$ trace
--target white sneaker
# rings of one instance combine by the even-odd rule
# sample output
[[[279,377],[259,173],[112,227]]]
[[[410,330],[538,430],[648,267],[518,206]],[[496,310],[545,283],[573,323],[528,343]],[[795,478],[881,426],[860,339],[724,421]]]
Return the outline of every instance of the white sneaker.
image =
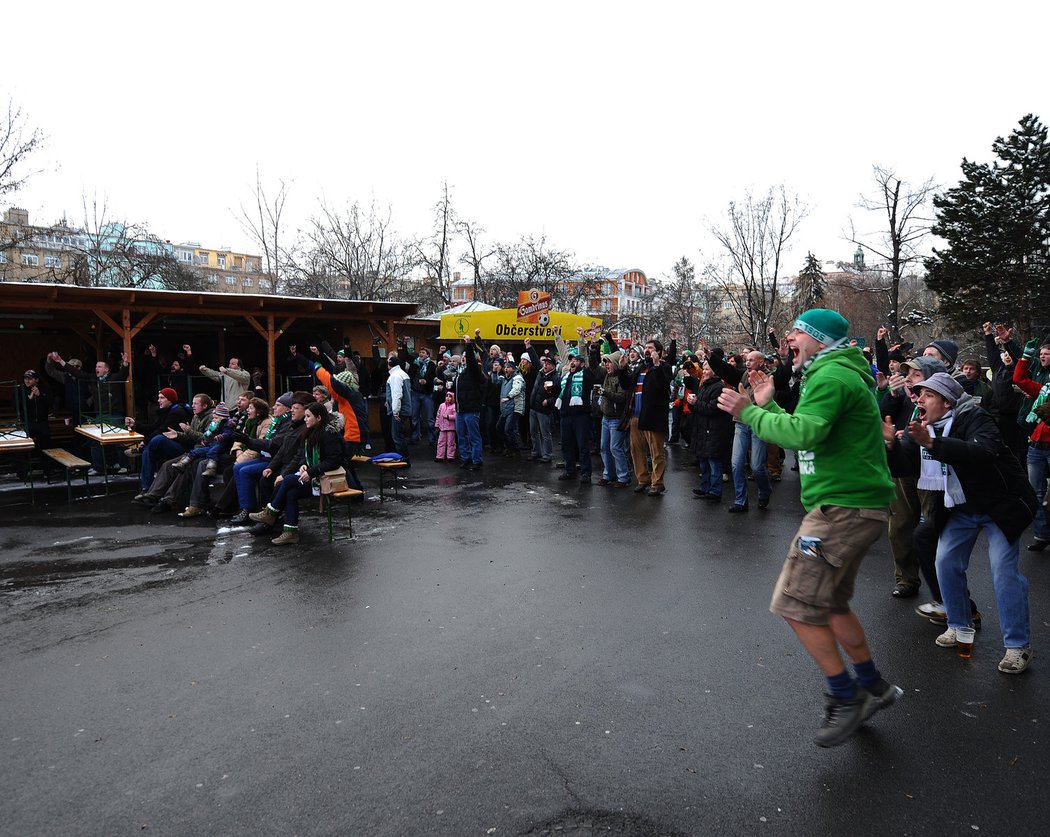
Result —
[[[957,646],[956,630],[950,627],[937,637],[935,641],[938,646],[948,648]]]
[[[946,610],[942,603],[932,601],[915,607],[915,612],[922,617],[929,619],[946,620]]]
[[[1004,656],[998,665],[998,671],[1009,674],[1019,674],[1024,672],[1034,654],[1030,646],[1020,648],[1007,648]]]
[[[125,467],[120,467],[114,472],[118,475],[127,475],[129,472],[127,468]]]
[[[101,475],[101,471],[93,467],[88,469],[87,473],[91,476],[97,476]]]

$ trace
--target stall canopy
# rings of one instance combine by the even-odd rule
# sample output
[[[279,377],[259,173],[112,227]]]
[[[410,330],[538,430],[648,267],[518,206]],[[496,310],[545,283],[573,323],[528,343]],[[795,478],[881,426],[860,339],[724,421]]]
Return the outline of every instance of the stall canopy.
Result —
[[[479,329],[481,338],[485,340],[522,340],[526,338],[542,341],[554,340],[554,328],[559,326],[565,339],[575,339],[579,327],[588,338],[598,336],[602,326],[602,319],[554,311],[550,294],[535,289],[520,292],[516,308],[475,311],[450,311],[441,316],[440,338],[444,340],[454,340],[473,335]]]
[[[19,329],[69,330],[91,344],[99,345],[101,329],[93,327],[96,321],[122,339],[124,350],[134,363],[131,340],[144,330],[164,322],[201,328],[216,327],[222,342],[222,330],[226,325],[247,326],[264,339],[267,349],[268,391],[275,391],[276,374],[275,341],[294,324],[318,330],[337,324],[346,334],[356,326],[367,329],[392,348],[396,342],[395,325],[416,312],[417,304],[375,301],[318,299],[280,296],[86,287],[25,283],[0,283],[0,319],[10,322],[17,320]],[[219,355],[225,355],[225,347],[220,344]],[[128,391],[130,397],[132,382],[129,378]]]

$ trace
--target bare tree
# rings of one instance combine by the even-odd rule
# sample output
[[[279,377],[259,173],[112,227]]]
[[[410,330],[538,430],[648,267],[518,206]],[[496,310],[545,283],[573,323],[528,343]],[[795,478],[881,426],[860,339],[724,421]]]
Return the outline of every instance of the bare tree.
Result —
[[[0,195],[7,195],[19,191],[25,184],[29,178],[41,170],[26,169],[28,159],[44,145],[46,138],[38,128],[30,128],[21,109],[9,100],[5,116],[0,121]]]
[[[671,280],[659,283],[654,311],[655,321],[653,330],[662,333],[678,332],[687,344],[692,344],[702,335],[708,335],[716,296],[710,287],[697,280],[694,264],[684,256],[672,267]]]
[[[808,208],[782,185],[756,199],[749,191],[742,203],[730,202],[727,212],[726,224],[722,226],[712,225],[711,232],[725,251],[724,260],[711,263],[708,273],[722,289],[742,330],[755,345],[762,345],[768,328],[781,307],[781,270],[789,241],[808,212]]]
[[[0,196],[13,195],[23,187],[29,178],[41,170],[27,168],[27,160],[42,148],[46,139],[39,129],[29,128],[26,117],[13,101],[9,99],[5,118],[0,118]],[[29,241],[37,234],[37,230],[17,222],[0,224],[0,252],[21,246]],[[7,279],[8,273],[20,275],[26,281],[34,281],[37,276],[4,263],[0,268],[0,278]]]
[[[283,292],[286,282],[295,271],[296,263],[292,248],[287,241],[288,233],[284,226],[284,212],[290,186],[280,179],[276,191],[271,198],[263,184],[261,175],[257,166],[255,184],[252,194],[252,203],[247,206],[241,204],[238,219],[242,227],[261,251],[265,275],[269,282],[270,292],[275,294]]]
[[[455,230],[466,246],[466,250],[459,262],[466,264],[471,268],[473,280],[473,297],[475,301],[491,304],[496,304],[490,299],[492,288],[491,284],[485,281],[485,273],[484,262],[498,253],[498,247],[485,245],[483,241],[485,232],[485,228],[475,221],[458,218],[455,222]]]
[[[874,193],[860,197],[858,205],[862,210],[882,214],[885,226],[876,232],[858,233],[852,219],[848,238],[851,242],[867,249],[885,263],[889,272],[890,284],[888,289],[889,307],[886,318],[887,326],[895,340],[900,338],[902,311],[900,304],[900,285],[905,273],[923,258],[917,249],[930,232],[932,217],[928,214],[929,204],[938,187],[931,178],[914,188],[898,177],[894,171],[879,165],[873,165]]]
[[[84,220],[81,230],[71,230],[61,224],[48,229],[47,234],[57,236],[63,231],[62,240],[69,239],[69,245],[62,245],[68,259],[65,268],[56,273],[53,280],[86,286],[137,288],[157,288],[171,290],[202,290],[204,281],[198,274],[183,267],[175,257],[172,247],[149,231],[144,225],[115,219],[110,216],[106,201],[94,197],[89,204],[86,195],[83,199]]]
[[[593,271],[588,275],[577,267],[573,254],[550,246],[544,236],[523,236],[518,242],[499,244],[494,254],[496,261],[494,269],[483,274],[487,285],[486,291],[493,304],[503,307],[516,305],[519,292],[534,288],[551,294],[553,306],[562,311],[578,313],[585,299],[590,296],[594,286]]]
[[[308,242],[304,261],[306,275],[313,277],[321,291],[316,295],[369,300],[400,300],[406,298],[409,277],[414,266],[413,247],[398,237],[392,228],[390,207],[380,212],[374,203],[365,210],[356,201],[343,210],[333,209],[322,203],[320,215],[312,219],[306,238]]]
[[[419,262],[425,269],[427,274],[424,278],[424,302],[437,310],[452,303],[451,276],[449,267],[451,239],[454,233],[456,221],[451,203],[448,182],[444,181],[442,185],[442,196],[433,208],[434,214],[434,228],[429,238],[417,242],[415,247]]]

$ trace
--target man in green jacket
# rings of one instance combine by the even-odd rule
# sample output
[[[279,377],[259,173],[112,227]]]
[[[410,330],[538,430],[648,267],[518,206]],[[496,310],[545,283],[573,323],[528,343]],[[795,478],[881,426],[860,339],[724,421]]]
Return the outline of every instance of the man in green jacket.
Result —
[[[828,748],[843,743],[875,712],[891,705],[904,691],[884,680],[875,666],[860,622],[849,606],[860,564],[866,552],[885,529],[895,490],[887,465],[874,381],[867,361],[858,348],[846,346],[849,324],[838,312],[815,308],[800,315],[787,339],[795,368],[803,372],[799,402],[792,415],[775,404],[773,379],[761,371],[749,374],[755,402],[737,390],[723,388],[718,406],[752,428],[761,439],[798,452],[802,503],[806,511],[775,587],[770,610],[784,617],[827,678],[826,713],[815,742]],[[850,657],[856,679],[847,672],[839,648]]]

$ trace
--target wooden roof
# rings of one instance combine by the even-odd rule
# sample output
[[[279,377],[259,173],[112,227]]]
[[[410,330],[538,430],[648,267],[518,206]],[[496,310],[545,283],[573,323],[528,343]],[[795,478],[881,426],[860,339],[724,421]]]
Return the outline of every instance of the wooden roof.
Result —
[[[399,321],[416,313],[418,304],[380,301],[320,299],[254,294],[85,287],[55,284],[4,282],[0,284],[0,310],[58,313],[102,309],[161,314],[192,315],[204,318],[258,316],[359,320],[379,318]]]

